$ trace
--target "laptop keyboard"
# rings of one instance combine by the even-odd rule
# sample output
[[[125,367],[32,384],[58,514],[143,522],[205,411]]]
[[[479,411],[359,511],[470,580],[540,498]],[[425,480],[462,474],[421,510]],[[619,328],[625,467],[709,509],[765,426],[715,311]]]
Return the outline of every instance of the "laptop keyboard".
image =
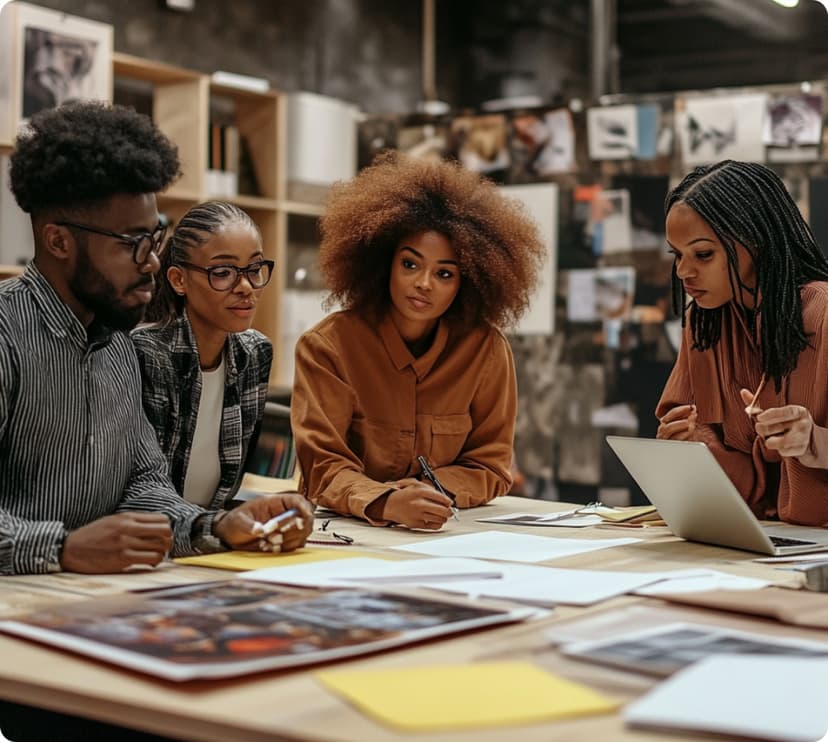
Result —
[[[814,541],[793,538],[789,538],[771,535],[769,537],[773,545],[778,547],[793,546],[804,546],[815,545],[818,543]]]

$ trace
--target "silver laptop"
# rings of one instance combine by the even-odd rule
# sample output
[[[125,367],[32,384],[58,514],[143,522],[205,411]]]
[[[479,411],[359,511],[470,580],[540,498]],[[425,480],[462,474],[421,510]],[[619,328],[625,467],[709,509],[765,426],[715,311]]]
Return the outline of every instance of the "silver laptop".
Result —
[[[780,556],[789,554],[828,550],[828,530],[812,528],[784,526],[774,527],[761,525],[706,445],[699,442],[608,436],[607,442],[676,536],[689,540]]]

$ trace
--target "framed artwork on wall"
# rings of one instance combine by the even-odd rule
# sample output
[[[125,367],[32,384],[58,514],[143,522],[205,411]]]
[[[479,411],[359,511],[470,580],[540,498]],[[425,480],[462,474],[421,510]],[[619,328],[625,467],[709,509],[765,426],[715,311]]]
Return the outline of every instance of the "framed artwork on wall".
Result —
[[[6,5],[0,14],[0,142],[11,142],[22,124],[34,113],[76,99],[112,100],[112,70],[113,30],[111,25],[89,20],[21,2],[14,2]]]

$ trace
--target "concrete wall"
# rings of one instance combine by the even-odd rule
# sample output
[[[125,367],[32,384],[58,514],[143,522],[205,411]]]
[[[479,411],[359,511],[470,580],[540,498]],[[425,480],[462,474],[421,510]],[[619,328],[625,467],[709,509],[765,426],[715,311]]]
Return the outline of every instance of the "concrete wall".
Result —
[[[37,4],[112,24],[115,30],[115,50],[208,72],[218,69],[269,78],[275,87],[286,91],[307,90],[350,100],[368,112],[410,112],[421,98],[421,50],[422,6],[418,0],[195,0],[195,11],[186,13],[167,10],[162,0],[32,0]],[[455,106],[474,106],[487,99],[530,92],[552,99],[557,93],[581,95],[588,74],[588,4],[563,0],[437,0],[437,84],[439,97]]]

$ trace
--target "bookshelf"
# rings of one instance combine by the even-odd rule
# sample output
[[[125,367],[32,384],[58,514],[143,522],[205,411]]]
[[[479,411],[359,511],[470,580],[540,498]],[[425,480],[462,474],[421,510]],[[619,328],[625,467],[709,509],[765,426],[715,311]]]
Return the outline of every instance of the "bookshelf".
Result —
[[[324,210],[317,197],[313,203],[288,196],[287,97],[278,91],[257,92],[213,82],[210,75],[165,63],[116,52],[113,57],[114,102],[132,106],[151,116],[158,127],[178,146],[183,176],[158,198],[159,209],[175,222],[194,204],[210,199],[225,200],[236,204],[251,216],[261,230],[265,255],[276,262],[275,276],[262,295],[254,326],[270,338],[274,349],[274,362],[270,379],[272,393],[283,396],[292,384],[293,335],[284,331],[282,324],[289,319],[283,309],[288,279],[288,246],[295,224],[303,225],[299,232],[306,234]],[[229,172],[236,166],[238,188],[215,189],[216,180],[207,173],[217,152],[229,153],[231,140],[237,144],[235,166],[229,154],[223,163]],[[0,264],[0,280],[21,274],[23,266]],[[10,153],[13,144],[0,141],[0,156]],[[220,147],[216,148],[215,132],[217,127],[221,133]]]
[[[116,102],[135,103],[130,100],[119,100],[119,90],[145,99],[144,111],[151,114],[156,124],[179,148],[183,177],[159,198],[159,206],[174,222],[193,204],[213,198],[232,202],[248,212],[261,230],[265,255],[277,263],[274,278],[262,295],[254,326],[270,338],[274,348],[274,362],[270,382],[274,392],[290,387],[292,380],[292,347],[284,347],[281,329],[283,297],[286,285],[286,258],[290,215],[296,214],[315,219],[322,213],[322,206],[286,200],[286,117],[284,96],[276,91],[257,92],[214,83],[207,75],[164,63],[117,53],[113,57]],[[240,156],[238,173],[239,192],[234,195],[211,191],[215,181],[208,177],[211,161],[219,150],[224,151],[225,138],[218,150],[215,140],[216,126],[223,132],[233,126],[252,172],[246,179],[242,177]],[[244,184],[255,184],[255,193],[245,192]]]

